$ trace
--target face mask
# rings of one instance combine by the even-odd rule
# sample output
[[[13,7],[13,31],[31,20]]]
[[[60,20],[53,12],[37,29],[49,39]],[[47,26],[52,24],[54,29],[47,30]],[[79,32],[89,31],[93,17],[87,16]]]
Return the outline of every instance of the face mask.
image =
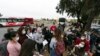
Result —
[[[84,45],[83,44],[79,44],[79,47],[84,47]]]
[[[16,41],[20,40],[19,39],[19,37],[16,37]]]
[[[47,27],[46,30],[49,30]]]
[[[24,30],[22,30],[22,34],[25,34],[27,32]]]
[[[61,35],[62,38],[65,36]]]
[[[82,37],[81,36],[81,40],[84,40],[86,38]]]
[[[19,37],[16,37],[12,39],[15,41],[16,43],[19,39]]]

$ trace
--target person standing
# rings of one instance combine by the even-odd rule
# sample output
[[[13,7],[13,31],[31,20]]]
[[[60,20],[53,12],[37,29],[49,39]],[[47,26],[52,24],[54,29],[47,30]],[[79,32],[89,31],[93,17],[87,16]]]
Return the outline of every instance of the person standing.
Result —
[[[56,29],[55,32],[55,37],[57,41],[56,44],[55,51],[57,56],[63,56],[63,54],[65,50],[65,44],[63,38],[64,36],[60,29]]]
[[[19,38],[18,33],[15,31],[11,31],[13,32],[9,32],[8,35],[8,41],[9,39],[7,46],[7,50],[9,54],[9,56],[19,56],[20,51],[21,47],[21,46],[18,42]]]
[[[51,38],[50,47],[50,56],[56,56],[55,47],[56,49],[56,43],[57,41],[55,37],[53,37]]]
[[[48,51],[50,51],[50,47],[49,47],[52,36],[52,34],[49,29],[48,27],[45,27],[43,30],[44,39],[48,41],[48,45],[47,43],[48,47]]]
[[[28,38],[26,35],[27,34],[31,32],[31,27],[25,26],[26,27],[22,26],[18,29],[19,40],[18,41],[22,46],[22,44],[24,41],[24,40]]]
[[[38,26],[37,31],[35,35],[35,40],[37,44],[37,48],[41,56],[43,47],[44,35],[42,34],[42,30],[40,26],[39,28]]]

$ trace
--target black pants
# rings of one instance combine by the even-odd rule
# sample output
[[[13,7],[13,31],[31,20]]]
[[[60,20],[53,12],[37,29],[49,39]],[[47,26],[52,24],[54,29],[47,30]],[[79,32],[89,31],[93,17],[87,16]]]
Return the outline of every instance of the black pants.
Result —
[[[43,47],[43,44],[41,43],[42,44],[37,43],[37,47],[40,54],[44,51],[42,51]]]

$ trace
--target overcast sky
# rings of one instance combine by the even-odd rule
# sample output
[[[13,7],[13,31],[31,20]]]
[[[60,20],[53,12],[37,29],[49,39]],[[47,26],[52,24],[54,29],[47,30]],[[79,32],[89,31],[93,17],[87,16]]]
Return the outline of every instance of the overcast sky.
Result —
[[[64,15],[63,16],[57,13],[56,14],[56,9],[55,9],[57,5],[59,2],[59,0],[0,0],[0,13],[3,14],[3,17],[27,17],[42,18],[54,18],[63,17],[67,17],[68,16]]]

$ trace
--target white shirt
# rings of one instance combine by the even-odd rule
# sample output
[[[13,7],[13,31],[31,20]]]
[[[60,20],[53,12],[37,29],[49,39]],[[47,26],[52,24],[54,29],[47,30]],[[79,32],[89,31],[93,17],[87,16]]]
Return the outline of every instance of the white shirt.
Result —
[[[44,35],[43,37],[42,33],[39,33],[37,32],[35,37],[35,41],[38,43],[43,43],[44,39]]]
[[[57,39],[53,37],[51,40],[50,44],[50,48],[55,48],[57,40],[55,40]]]

